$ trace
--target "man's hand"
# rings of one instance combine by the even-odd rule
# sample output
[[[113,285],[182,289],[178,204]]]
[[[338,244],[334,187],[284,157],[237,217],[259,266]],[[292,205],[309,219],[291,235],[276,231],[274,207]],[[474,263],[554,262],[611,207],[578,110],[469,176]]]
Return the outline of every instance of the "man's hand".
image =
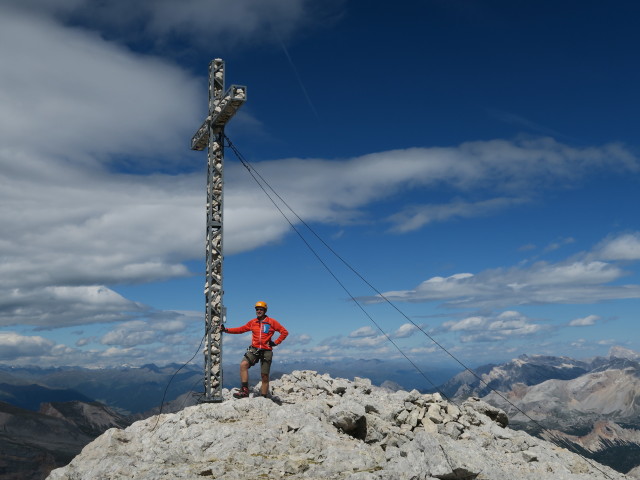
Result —
[[[227,332],[227,328],[223,325],[220,326],[220,330],[222,333],[226,333]]]
[[[275,341],[269,340],[269,341],[269,345],[270,347],[274,347],[278,345],[274,342]]]

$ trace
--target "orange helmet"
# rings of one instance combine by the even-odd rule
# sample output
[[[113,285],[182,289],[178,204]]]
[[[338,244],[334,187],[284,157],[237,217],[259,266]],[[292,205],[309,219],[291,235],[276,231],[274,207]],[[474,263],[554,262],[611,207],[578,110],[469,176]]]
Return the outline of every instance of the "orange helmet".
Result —
[[[258,308],[260,307],[265,309],[266,312],[267,308],[268,310],[267,303],[263,301],[258,301],[255,305],[256,308]]]

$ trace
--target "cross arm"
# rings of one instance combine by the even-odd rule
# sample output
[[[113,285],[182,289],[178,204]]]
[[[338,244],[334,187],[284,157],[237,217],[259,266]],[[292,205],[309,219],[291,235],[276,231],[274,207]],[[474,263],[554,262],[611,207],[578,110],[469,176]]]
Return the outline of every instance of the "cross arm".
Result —
[[[242,86],[232,85],[223,96],[221,100],[215,103],[213,109],[192,138],[191,145],[191,150],[204,150],[207,146],[209,135],[209,127],[211,126],[214,132],[218,132],[222,130],[227,122],[231,119],[246,100],[246,87]]]

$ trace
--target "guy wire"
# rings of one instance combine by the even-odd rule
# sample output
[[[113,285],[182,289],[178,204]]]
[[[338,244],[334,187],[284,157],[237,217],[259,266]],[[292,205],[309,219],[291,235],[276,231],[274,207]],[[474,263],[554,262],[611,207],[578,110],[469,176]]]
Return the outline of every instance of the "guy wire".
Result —
[[[244,157],[226,135],[223,135],[228,145],[258,185],[291,227],[328,272],[360,309],[416,370],[445,398],[458,406],[456,402],[440,391],[437,387],[422,371],[400,348],[378,324],[338,278],[299,231],[259,181],[264,183],[267,187],[306,228],[337,258],[377,294],[381,298],[461,366],[470,373],[483,385],[501,398],[543,431],[551,435],[550,431],[518,407],[498,391],[490,387],[477,373],[467,366],[415,322],[365,278],[341,256],[320,237],[310,225],[300,217],[260,174]],[[590,460],[575,449],[571,448],[574,452],[581,457],[594,468],[610,478],[606,473],[593,464]]]
[[[170,385],[177,374],[189,363],[195,358],[200,351],[204,341],[207,332],[205,332],[193,356],[179,368],[176,370],[169,380],[165,388],[162,399],[160,405],[159,411],[157,415],[157,419],[155,424],[151,431],[152,433],[158,425],[159,420],[162,413],[162,409],[163,409],[167,392]]]

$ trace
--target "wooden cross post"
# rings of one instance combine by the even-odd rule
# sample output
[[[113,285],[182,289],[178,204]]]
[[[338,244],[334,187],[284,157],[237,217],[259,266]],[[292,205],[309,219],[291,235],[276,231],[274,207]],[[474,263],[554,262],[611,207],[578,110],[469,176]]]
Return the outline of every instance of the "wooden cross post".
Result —
[[[200,151],[208,148],[206,239],[206,261],[205,308],[204,387],[205,391],[201,401],[206,402],[222,402],[222,337],[220,329],[224,321],[225,309],[222,302],[223,292],[223,197],[224,139],[224,127],[246,100],[246,87],[233,85],[225,92],[224,87],[224,63],[222,59],[213,59],[209,65],[209,109],[207,117],[191,140],[191,149]]]

